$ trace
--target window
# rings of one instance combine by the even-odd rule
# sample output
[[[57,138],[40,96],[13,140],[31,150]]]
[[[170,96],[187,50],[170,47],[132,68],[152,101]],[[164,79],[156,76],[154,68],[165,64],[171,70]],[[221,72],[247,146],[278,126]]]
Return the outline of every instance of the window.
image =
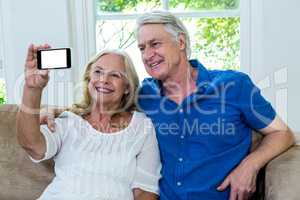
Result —
[[[163,9],[171,11],[177,16],[182,19],[188,30],[191,38],[192,52],[191,58],[198,58],[207,68],[230,69],[240,69],[240,21],[239,0],[199,0],[195,1],[185,0],[143,0],[139,1],[133,0],[96,0],[96,48],[98,52],[103,48],[121,48],[126,50],[131,56],[137,69],[139,75],[141,79],[147,76],[142,63],[134,34],[135,19],[146,11],[157,9]]]
[[[2,79],[0,79],[0,104],[2,104],[6,103],[6,96],[5,87],[4,80]]]

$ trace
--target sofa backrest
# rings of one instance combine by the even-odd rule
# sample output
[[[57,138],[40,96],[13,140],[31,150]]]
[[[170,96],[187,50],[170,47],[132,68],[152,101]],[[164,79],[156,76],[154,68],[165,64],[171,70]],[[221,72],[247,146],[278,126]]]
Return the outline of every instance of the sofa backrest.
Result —
[[[16,114],[18,110],[17,105],[1,105],[0,108],[0,200],[30,200],[37,199],[49,183],[50,183],[54,176],[53,168],[55,163],[52,160],[43,162],[38,164],[32,162],[26,153],[18,144],[16,136]],[[256,147],[259,142],[261,137],[257,134],[253,134],[253,142],[252,149]]]
[[[1,105],[0,108],[0,200],[30,200],[37,199],[45,188],[50,182],[54,176],[53,169],[53,161],[48,161],[38,164],[33,163],[29,158],[26,153],[18,144],[16,136],[16,127],[15,123],[16,119],[16,114],[19,108],[15,105]]]

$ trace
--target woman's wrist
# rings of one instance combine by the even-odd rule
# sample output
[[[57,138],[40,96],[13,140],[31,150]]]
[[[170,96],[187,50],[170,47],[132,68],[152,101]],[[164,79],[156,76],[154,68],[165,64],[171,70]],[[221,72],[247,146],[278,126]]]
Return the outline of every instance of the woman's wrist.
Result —
[[[23,97],[21,106],[21,110],[29,114],[39,114],[41,99],[43,88],[39,88],[29,87],[25,84],[24,86],[23,93]]]
[[[25,82],[23,90],[26,91],[32,94],[36,93],[37,94],[41,94],[44,88],[38,87],[32,87],[28,86]]]

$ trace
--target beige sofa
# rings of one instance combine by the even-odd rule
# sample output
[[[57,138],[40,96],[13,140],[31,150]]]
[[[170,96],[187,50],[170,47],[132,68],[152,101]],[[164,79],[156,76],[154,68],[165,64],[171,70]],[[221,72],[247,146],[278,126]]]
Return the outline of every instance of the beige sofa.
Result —
[[[30,161],[23,150],[17,145],[15,126],[15,116],[18,109],[16,105],[2,105],[0,108],[0,186],[0,200],[32,200],[37,198],[53,177],[53,162],[51,161],[39,164],[35,164]],[[259,200],[259,199],[274,200],[300,200],[300,147],[295,146],[286,152],[269,163],[265,170],[261,171],[258,180],[258,191],[252,199]],[[254,145],[260,140],[255,133],[254,137]]]

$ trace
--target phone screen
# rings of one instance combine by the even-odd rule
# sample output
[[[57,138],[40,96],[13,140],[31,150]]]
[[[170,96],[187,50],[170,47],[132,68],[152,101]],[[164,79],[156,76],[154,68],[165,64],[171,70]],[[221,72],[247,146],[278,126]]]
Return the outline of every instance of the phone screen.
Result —
[[[70,68],[71,66],[71,55],[70,48],[61,48],[59,49],[50,49],[40,50],[37,52],[38,68],[39,69],[53,69]]]

